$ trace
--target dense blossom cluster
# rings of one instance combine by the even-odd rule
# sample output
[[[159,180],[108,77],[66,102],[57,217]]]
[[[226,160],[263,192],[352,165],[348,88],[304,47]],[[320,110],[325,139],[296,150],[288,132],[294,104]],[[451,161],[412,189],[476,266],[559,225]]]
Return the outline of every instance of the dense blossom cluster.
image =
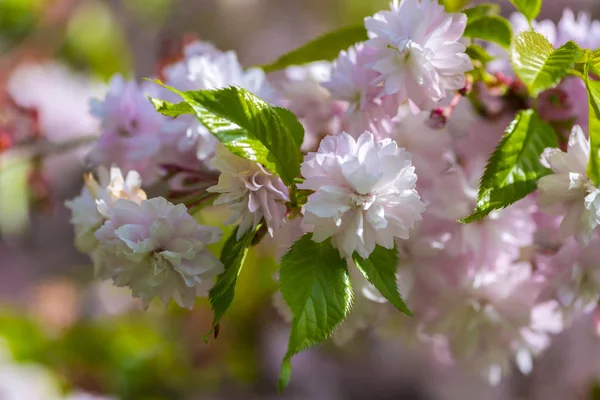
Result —
[[[355,278],[356,314],[347,319],[334,336],[344,342],[358,329],[374,326],[384,336],[427,347],[438,359],[463,365],[497,383],[515,364],[524,374],[532,370],[533,358],[547,347],[552,337],[577,316],[595,311],[600,292],[600,281],[597,226],[600,222],[600,191],[586,173],[591,148],[587,136],[587,94],[580,78],[570,77],[538,98],[539,116],[571,133],[566,148],[547,148],[540,157],[550,172],[539,181],[539,189],[507,208],[492,211],[485,219],[467,225],[457,222],[477,208],[478,185],[487,161],[515,112],[505,107],[493,119],[465,99],[456,104],[447,100],[464,95],[469,85],[466,75],[473,67],[462,38],[467,21],[465,13],[448,13],[434,0],[404,0],[364,21],[370,39],[341,52],[337,60],[287,68],[284,82],[270,84],[261,68],[242,69],[234,52],[222,52],[199,40],[186,46],[180,60],[163,68],[165,83],[179,90],[219,89],[232,85],[242,87],[270,103],[290,109],[304,126],[304,158],[296,184],[289,185],[259,162],[232,154],[198,119],[186,114],[174,119],[156,113],[146,95],[178,102],[174,94],[148,80],[140,84],[115,76],[104,99],[92,103],[92,112],[102,123],[102,133],[87,160],[99,168],[99,183],[90,174],[81,195],[66,204],[72,211],[78,249],[92,255],[98,276],[127,287],[147,305],[154,296],[191,308],[197,295],[204,295],[225,267],[205,247],[220,240],[220,229],[199,225],[182,204],[176,206],[161,197],[147,199],[140,183],[167,181],[172,171],[200,171],[218,175],[218,180],[202,186],[199,198],[227,207],[232,214],[227,223],[238,223],[237,240],[263,222],[279,248],[286,248],[307,232],[315,242],[329,241],[350,264],[354,254],[367,259],[378,246],[399,251],[398,291],[415,316],[398,325],[391,306],[364,277]],[[570,40],[595,49],[600,23],[567,10],[556,28],[549,20],[531,24],[557,47]],[[488,65],[488,73],[515,80],[505,51],[489,46],[498,57]],[[432,109],[450,104],[452,117],[440,126],[431,125]],[[501,96],[480,87],[481,102],[492,109]],[[521,15],[513,17],[514,33],[526,29]],[[307,193],[304,203],[297,205],[297,191]]]

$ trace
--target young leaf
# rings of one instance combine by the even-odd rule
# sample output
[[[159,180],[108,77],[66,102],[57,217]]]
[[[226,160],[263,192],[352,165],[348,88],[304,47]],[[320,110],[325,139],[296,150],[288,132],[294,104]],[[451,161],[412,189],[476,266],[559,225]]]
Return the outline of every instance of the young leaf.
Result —
[[[174,118],[180,115],[185,114],[193,114],[193,110],[190,105],[185,102],[175,103],[171,103],[167,101],[150,97],[148,98],[153,105],[157,111],[163,115]]]
[[[475,6],[466,9],[461,12],[466,15],[468,20],[471,20],[479,17],[492,15],[496,15],[500,14],[501,9],[498,4],[490,3],[482,3]]]
[[[483,66],[495,58],[487,52],[484,48],[476,44],[471,44],[466,48],[465,53],[474,61],[479,61]]]
[[[354,44],[368,39],[367,33],[365,27],[361,25],[345,27],[323,35],[315,39],[295,50],[283,55],[273,62],[267,65],[259,66],[266,72],[270,72],[282,69],[292,65],[301,65],[322,60],[332,60],[338,57],[341,50],[345,50]]]
[[[282,259],[280,273],[280,286],[283,297],[293,313],[293,318],[288,347],[282,363],[279,381],[279,387],[280,391],[286,387],[289,381],[291,373],[291,360],[292,356],[311,346],[326,340],[331,334],[336,326],[346,317],[352,305],[353,295],[349,276],[345,259],[340,258],[338,251],[332,247],[329,241],[317,243],[311,239],[312,234],[306,234],[296,242]]]
[[[589,55],[589,67],[591,70],[595,75],[600,76],[600,49],[590,52]]]
[[[578,45],[571,41],[566,43],[555,51],[549,41],[541,34],[534,31],[524,31],[515,38],[510,52],[512,65],[515,72],[520,79],[527,87],[531,95],[535,98],[540,93],[557,85],[566,76],[568,71],[584,53]]]
[[[150,99],[158,111],[165,115],[173,117],[183,114],[193,113],[212,134],[213,134],[232,152],[244,158],[261,163],[269,170],[279,175],[286,184],[292,184],[294,178],[298,175],[302,157],[300,150],[304,134],[303,128],[293,113],[286,109],[270,105],[248,91],[238,87],[230,87],[214,90],[203,90],[182,92],[170,87],[162,85],[180,95],[189,108],[180,103],[176,104],[156,99]]]
[[[481,15],[468,20],[463,36],[467,37],[494,42],[507,49],[510,46],[512,37],[512,29],[510,23],[503,17],[496,15]]]
[[[442,4],[448,12],[457,12],[467,5],[472,0],[440,0],[440,4]]]
[[[210,331],[205,337],[205,341],[219,323],[234,299],[235,289],[238,277],[253,239],[260,226],[255,229],[249,229],[239,241],[236,238],[239,227],[236,227],[225,243],[221,251],[220,259],[224,266],[225,271],[217,277],[216,283],[209,292],[209,299],[214,313],[214,317],[212,327]]]
[[[538,15],[541,9],[542,0],[510,0],[515,7],[518,11],[525,15],[526,18],[530,21],[534,20]]]
[[[588,113],[589,122],[590,152],[590,157],[587,169],[587,174],[596,186],[600,185],[600,81],[590,79],[589,72],[589,68],[592,60],[585,64],[584,71],[585,81],[588,94],[588,105],[589,109]]]
[[[519,112],[507,129],[504,136],[489,159],[480,183],[476,209],[472,214],[464,218],[459,222],[467,223],[482,219],[492,211],[506,207],[524,197],[535,190],[537,180],[549,172],[540,162],[541,153],[547,147],[558,147],[556,135],[552,127],[542,120],[533,109]]]
[[[387,249],[378,245],[367,259],[362,258],[358,253],[354,253],[353,259],[357,267],[363,274],[368,281],[392,304],[400,311],[410,316],[412,315],[402,299],[398,290],[396,272],[399,259],[397,245],[392,249]]]

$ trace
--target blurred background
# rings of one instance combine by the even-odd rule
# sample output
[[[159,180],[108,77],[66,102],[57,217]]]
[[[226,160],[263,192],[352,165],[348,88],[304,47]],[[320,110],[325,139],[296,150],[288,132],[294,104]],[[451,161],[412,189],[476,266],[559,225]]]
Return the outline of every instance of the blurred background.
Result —
[[[252,249],[239,280],[236,299],[227,317],[222,321],[220,336],[206,344],[202,340],[213,318],[207,301],[200,299],[193,312],[154,304],[145,313],[129,293],[94,280],[89,260],[75,251],[68,213],[62,203],[80,192],[86,146],[98,131],[97,122],[88,115],[88,98],[103,95],[106,82],[115,72],[136,79],[154,75],[158,60],[166,58],[184,35],[192,33],[224,50],[236,50],[243,65],[266,63],[322,33],[357,22],[387,6],[388,0],[0,0],[0,400],[40,400],[64,398],[90,399],[99,396],[116,399],[423,399],[600,399],[593,382],[600,377],[600,347],[590,321],[584,320],[556,339],[550,350],[538,361],[532,376],[516,376],[495,388],[450,366],[439,366],[422,354],[402,348],[397,341],[375,340],[367,329],[341,348],[329,343],[296,357],[291,385],[281,397],[276,394],[277,373],[286,346],[288,327],[272,305],[272,295],[278,284],[272,279],[277,268],[268,245]],[[559,19],[564,7],[587,11],[600,18],[599,0],[546,0],[540,18]],[[15,140],[31,144],[39,137],[59,145],[43,148],[8,149]],[[585,383],[569,377],[586,362]],[[222,222],[220,215],[205,214],[201,217],[215,224]],[[507,16],[513,10],[508,1],[500,1]],[[19,398],[5,393],[28,393]]]

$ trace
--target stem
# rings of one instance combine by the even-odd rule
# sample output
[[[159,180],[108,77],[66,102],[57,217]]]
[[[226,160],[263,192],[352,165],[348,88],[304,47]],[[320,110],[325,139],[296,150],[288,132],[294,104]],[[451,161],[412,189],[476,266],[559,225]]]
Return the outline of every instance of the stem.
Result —
[[[88,135],[65,141],[55,142],[43,139],[37,139],[16,144],[0,154],[10,156],[12,153],[28,157],[44,156],[63,153],[91,144],[96,141],[98,137],[95,135]]]

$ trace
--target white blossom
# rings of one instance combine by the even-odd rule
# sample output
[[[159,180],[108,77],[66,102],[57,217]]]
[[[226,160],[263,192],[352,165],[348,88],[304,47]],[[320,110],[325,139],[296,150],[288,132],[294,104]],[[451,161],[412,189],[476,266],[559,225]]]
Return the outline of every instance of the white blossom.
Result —
[[[96,233],[101,254],[101,272],[103,277],[112,279],[116,286],[126,286],[131,288],[134,296],[142,298],[145,308],[156,295],[166,305],[171,298],[180,306],[190,308],[194,305],[197,295],[204,295],[207,289],[212,286],[214,277],[223,272],[224,268],[221,262],[207,249],[207,245],[218,241],[223,233],[219,228],[199,225],[188,212],[183,203],[176,206],[160,197],[143,201],[139,204],[128,200],[120,199],[108,210],[109,218]]]
[[[472,70],[472,64],[465,52],[465,46],[459,41],[465,29],[467,18],[463,13],[446,13],[443,6],[438,4],[435,0],[394,0],[389,11],[382,11],[364,20],[370,39],[365,44],[379,50],[372,68],[382,74],[378,81],[384,84],[384,94],[399,93],[402,100],[409,100],[417,106],[422,107],[432,100],[439,101],[444,98],[446,90],[458,90],[465,86],[465,72]]]
[[[231,224],[239,221],[239,228],[237,232],[238,241],[249,228],[255,228],[264,217],[270,235],[283,224],[286,211],[285,201],[289,201],[288,189],[278,176],[271,174],[259,163],[242,158],[232,153],[220,144],[216,150],[216,154],[210,164],[221,172],[218,183],[206,191],[220,194],[213,204],[217,205],[226,204],[234,213],[225,224]]]
[[[581,245],[587,245],[593,236],[593,232],[600,222],[600,191],[591,181],[586,173],[590,151],[590,145],[581,128],[575,125],[571,133],[568,143],[568,148],[566,153],[556,148],[547,148],[542,155],[542,162],[551,169],[554,173],[541,178],[538,183],[539,193],[539,204],[543,211],[555,215],[564,215],[559,231],[563,238],[573,235]]]
[[[65,202],[65,206],[71,210],[72,216],[70,221],[75,231],[75,245],[80,252],[91,253],[97,246],[97,241],[94,234],[102,225],[107,217],[110,207],[120,198],[128,199],[138,204],[146,198],[146,194],[141,188],[141,179],[137,171],[130,171],[125,179],[119,167],[112,167],[109,172],[105,167],[99,167],[97,171],[99,183],[90,172],[84,176],[85,184],[79,196]]]
[[[313,233],[313,240],[321,242],[331,237],[332,243],[343,257],[351,257],[355,250],[363,257],[368,257],[377,244],[390,249],[394,247],[394,238],[407,239],[414,223],[420,220],[425,207],[415,189],[417,177],[411,162],[411,155],[405,149],[401,148],[391,139],[376,141],[371,133],[365,132],[356,140],[344,132],[339,135],[326,137],[321,143],[317,153],[308,153],[300,169],[305,181],[298,188],[314,190],[303,207],[304,223],[309,226]]]

